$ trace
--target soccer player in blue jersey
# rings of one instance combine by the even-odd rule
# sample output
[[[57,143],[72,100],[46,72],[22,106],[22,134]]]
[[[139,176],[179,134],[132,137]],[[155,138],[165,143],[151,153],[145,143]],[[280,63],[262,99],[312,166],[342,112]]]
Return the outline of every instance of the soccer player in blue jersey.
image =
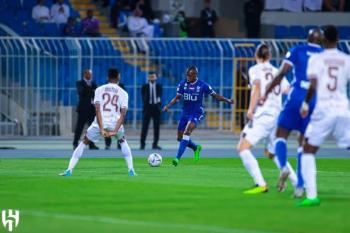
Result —
[[[300,133],[299,143],[302,143],[305,131],[316,103],[316,97],[314,96],[310,103],[309,113],[306,118],[302,118],[299,111],[310,84],[306,74],[308,60],[311,55],[322,51],[321,45],[323,38],[323,34],[322,30],[316,28],[309,31],[307,39],[308,43],[304,45],[299,45],[292,48],[287,54],[277,74],[268,89],[261,101],[266,101],[268,94],[272,92],[277,85],[282,81],[284,76],[291,70],[293,69],[294,78],[292,82],[292,87],[278,120],[278,126],[276,134],[275,151],[280,163],[280,167],[281,171],[278,186],[279,191],[283,191],[285,188],[285,182],[288,177],[290,172],[286,165],[287,165],[287,146],[286,141],[291,131],[296,130]],[[302,150],[301,144],[298,150],[298,184],[294,192],[295,197],[301,197],[303,194],[303,182],[301,174],[300,161]]]
[[[190,138],[191,134],[199,123],[204,117],[205,115],[203,103],[203,99],[205,94],[211,95],[213,97],[217,100],[232,104],[235,102],[231,99],[228,99],[218,94],[212,89],[210,85],[198,79],[198,70],[196,66],[190,66],[186,71],[186,79],[181,81],[178,85],[177,90],[177,95],[164,107],[163,111],[168,111],[168,109],[176,103],[182,98],[184,102],[182,115],[178,125],[178,133],[177,137],[179,142],[180,142],[177,154],[172,163],[175,166],[177,166],[181,158],[187,147],[191,148],[194,152],[195,162],[199,159],[201,149],[201,145],[196,145]]]

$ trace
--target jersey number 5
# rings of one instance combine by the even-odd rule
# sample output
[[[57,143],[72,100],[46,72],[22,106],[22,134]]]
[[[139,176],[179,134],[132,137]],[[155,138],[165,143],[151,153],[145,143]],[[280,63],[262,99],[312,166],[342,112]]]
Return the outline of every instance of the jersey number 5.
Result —
[[[274,89],[273,91],[276,96],[278,96],[281,92],[281,86],[279,83]],[[274,77],[272,73],[267,73],[266,72],[265,77],[267,81],[272,81]]]
[[[337,76],[339,68],[335,66],[331,66],[329,67],[328,68],[328,74],[329,78],[333,80],[333,85],[330,83],[328,83],[327,88],[331,91],[336,91],[337,87]]]
[[[118,107],[117,104],[117,102],[119,97],[118,95],[114,95],[111,97],[112,96],[108,93],[104,93],[102,97],[104,101],[103,107],[103,111],[109,112],[112,110],[106,106],[110,103],[111,103],[111,105],[115,107],[117,112]]]

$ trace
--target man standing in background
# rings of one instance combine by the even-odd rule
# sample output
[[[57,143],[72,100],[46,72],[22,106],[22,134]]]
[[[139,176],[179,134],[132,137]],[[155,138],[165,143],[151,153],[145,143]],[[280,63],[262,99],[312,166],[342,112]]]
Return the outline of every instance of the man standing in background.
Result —
[[[204,3],[204,8],[201,12],[201,17],[200,15],[201,23],[201,31],[202,37],[206,37],[213,38],[215,37],[215,33],[214,26],[217,20],[218,20],[216,12],[211,7],[211,1],[209,0],[205,0]]]
[[[92,79],[92,72],[89,68],[83,71],[83,78],[76,82],[78,97],[79,95],[79,102],[77,108],[78,118],[75,130],[73,145],[74,150],[77,146],[80,138],[85,124],[91,125],[94,119],[95,115],[95,108],[93,104],[94,94],[97,87],[96,83]],[[99,149],[92,141],[89,145],[89,149]]]
[[[141,134],[140,147],[141,151],[145,149],[145,143],[147,135],[149,125],[151,118],[153,118],[154,132],[153,147],[151,148],[161,150],[161,147],[158,146],[159,134],[160,125],[161,107],[162,88],[161,84],[156,83],[157,77],[156,73],[151,72],[148,76],[148,83],[143,85],[142,88],[143,114],[142,130]]]

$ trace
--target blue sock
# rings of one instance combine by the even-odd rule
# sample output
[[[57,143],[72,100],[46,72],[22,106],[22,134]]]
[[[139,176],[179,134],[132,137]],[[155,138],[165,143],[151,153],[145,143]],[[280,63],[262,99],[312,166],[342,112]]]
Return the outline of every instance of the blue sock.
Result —
[[[186,135],[184,135],[182,140],[180,142],[178,150],[176,157],[177,159],[181,159],[182,156],[186,149],[186,148],[188,145],[190,141],[190,137]]]
[[[187,146],[188,147],[195,151],[197,149],[197,145],[191,140],[189,140],[189,142]]]
[[[301,168],[301,159],[303,148],[301,147],[299,147],[297,151],[298,152],[297,157],[297,176],[298,180],[297,187],[300,188],[304,187],[304,182],[302,177]]]
[[[280,168],[282,169],[286,167],[287,159],[287,151],[286,140],[283,138],[277,138],[275,142],[275,151],[278,158],[280,164]]]

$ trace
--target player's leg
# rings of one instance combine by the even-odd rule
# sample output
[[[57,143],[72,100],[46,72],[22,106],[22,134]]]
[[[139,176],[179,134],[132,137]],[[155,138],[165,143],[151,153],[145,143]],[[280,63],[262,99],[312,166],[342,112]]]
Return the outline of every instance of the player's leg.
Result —
[[[303,149],[304,135],[302,134],[300,134],[298,138],[298,144],[299,146],[297,150],[297,184],[294,193],[294,197],[296,198],[300,198],[303,196],[304,192],[304,183],[301,170],[301,160]]]
[[[264,179],[258,164],[258,162],[254,156],[251,151],[252,144],[246,139],[245,140],[244,133],[237,146],[237,151],[241,159],[244,166],[250,175],[253,179],[256,186],[255,188],[248,190],[243,193],[248,194],[254,194],[266,192],[268,191],[267,185]]]
[[[316,164],[315,155],[319,147],[317,146],[310,145],[306,139],[306,142],[303,149],[303,153],[301,159],[301,161],[302,167],[301,167],[303,179],[304,179],[304,184],[306,192],[306,199],[302,200],[299,204],[301,206],[312,206],[319,205],[320,201],[318,197],[317,196],[316,173],[317,172],[316,168]]]
[[[100,130],[97,124],[91,124],[87,131],[86,135],[84,137],[83,142],[82,140],[74,151],[70,160],[68,167],[63,173],[62,173],[58,175],[66,176],[70,176],[72,173],[79,160],[82,156],[85,148],[88,144],[89,146],[91,142],[97,142],[100,134]]]
[[[287,141],[286,141],[291,131],[287,129],[279,126],[276,133],[275,148],[276,155],[278,159],[280,165],[280,169],[281,171],[278,183],[278,189],[281,193],[285,188],[285,183],[290,173],[290,172],[287,166]]]
[[[132,155],[131,150],[123,134],[122,138],[119,134],[118,138],[120,137],[120,139],[118,139],[118,142],[119,142],[121,146],[121,150],[126,162],[128,168],[129,176],[135,176],[136,174],[134,170],[133,163],[133,159]]]
[[[179,161],[181,158],[183,154],[188,146],[190,142],[190,136],[193,131],[196,127],[196,126],[195,122],[191,121],[188,121],[186,127],[184,131],[184,133],[180,142],[179,145],[178,151],[176,157],[173,161],[173,165],[176,166],[178,165]]]
[[[95,114],[90,114],[88,117],[87,122],[89,126],[92,124],[95,118]],[[90,141],[89,145],[89,149],[92,150],[99,150],[99,146],[98,148],[93,141]]]

